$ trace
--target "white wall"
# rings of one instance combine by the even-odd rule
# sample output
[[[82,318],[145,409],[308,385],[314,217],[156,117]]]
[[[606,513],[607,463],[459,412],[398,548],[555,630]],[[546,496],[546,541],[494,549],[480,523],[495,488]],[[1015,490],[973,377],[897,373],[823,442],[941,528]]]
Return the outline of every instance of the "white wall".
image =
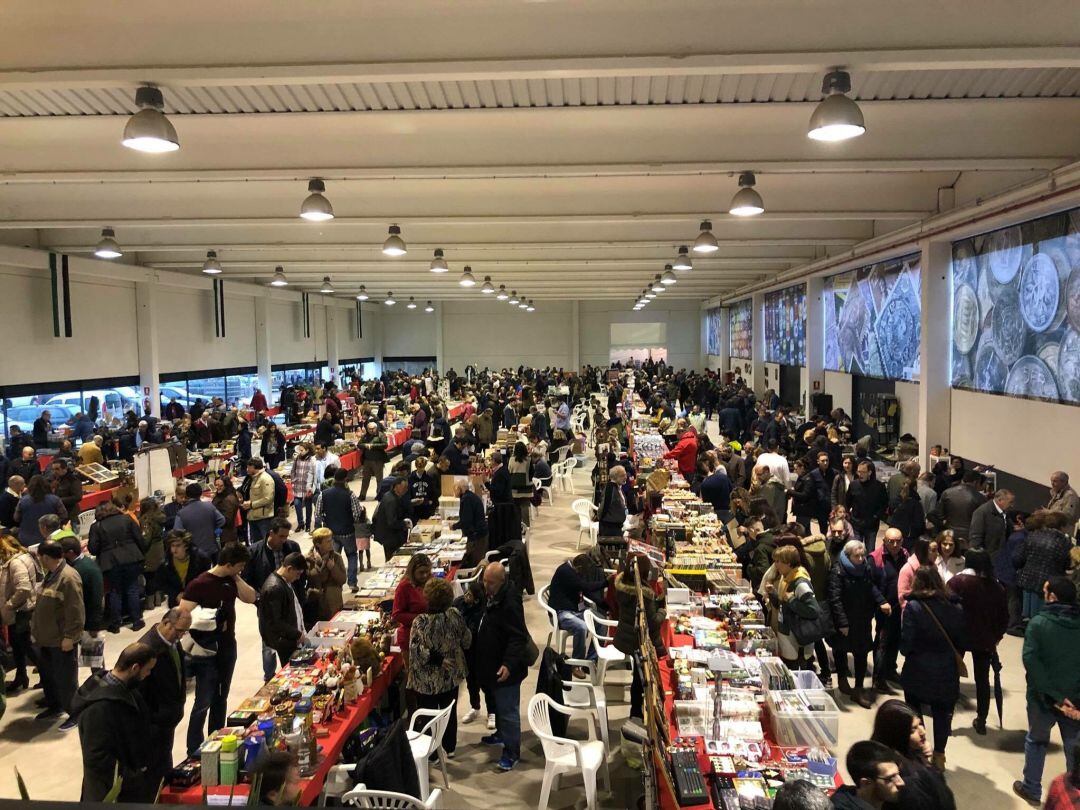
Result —
[[[668,353],[668,364],[675,368],[699,369],[701,361],[701,344],[702,336],[700,303],[695,301],[673,300],[666,303],[657,298],[645,309],[635,313],[623,302],[595,301],[580,301],[580,358],[582,364],[605,365],[609,362],[610,323],[635,323],[666,322],[666,346]]]
[[[270,355],[272,364],[297,363],[318,360],[327,360],[325,348],[326,344],[324,319],[321,327],[316,320],[316,312],[321,313],[322,308],[313,301],[309,303],[311,322],[311,338],[304,338],[301,304],[299,300],[290,300],[272,299],[269,304]],[[317,338],[321,329],[323,353],[319,356]]]
[[[895,393],[900,405],[900,435],[910,433],[922,442],[922,437],[918,436],[919,426],[919,383],[898,381],[895,384]]]
[[[138,374],[134,283],[123,280],[76,278],[73,273],[70,285],[73,338],[53,338],[51,283],[48,271],[0,263],[0,300],[4,301],[0,347],[0,384],[11,385],[132,375]]]
[[[459,374],[469,362],[481,369],[485,367],[498,369],[518,366],[572,368],[572,302],[544,301],[536,306],[536,312],[528,313],[497,300],[449,301],[442,305],[444,369],[454,368]]]
[[[832,395],[834,408],[843,408],[850,416],[853,412],[852,376],[848,373],[825,370],[824,375],[824,393]]]
[[[254,299],[248,295],[231,296],[226,292],[226,337],[220,340],[214,336],[213,294],[209,286],[205,289],[193,289],[167,286],[158,291],[158,325],[159,373],[179,372],[253,365],[255,356]]]
[[[348,359],[362,357],[375,357],[381,344],[381,312],[373,306],[365,306],[362,315],[363,338],[357,338],[354,308],[340,310],[337,314],[337,334],[339,353],[339,359]]]
[[[723,364],[720,356],[705,354],[706,362],[706,369],[716,371],[721,370]]]
[[[779,394],[779,376],[780,364],[766,362],[764,364],[765,380],[761,390],[772,389],[775,393]]]
[[[436,357],[436,329],[437,319],[435,313],[426,313],[423,309],[423,302],[414,310],[408,310],[400,298],[394,307],[382,306],[381,318],[382,326],[382,352],[385,357]]]

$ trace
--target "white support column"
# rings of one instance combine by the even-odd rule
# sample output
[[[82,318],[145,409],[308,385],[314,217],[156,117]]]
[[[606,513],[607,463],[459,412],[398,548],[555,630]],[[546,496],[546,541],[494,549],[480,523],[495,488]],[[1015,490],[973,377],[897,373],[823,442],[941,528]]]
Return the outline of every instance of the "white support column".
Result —
[[[374,360],[374,375],[380,378],[383,372],[383,367],[385,336],[385,324],[388,316],[383,312],[379,311],[377,320],[378,326],[377,333],[377,337],[373,354]],[[388,310],[393,308],[383,306],[375,308],[378,310]]]
[[[331,302],[324,307],[327,344],[327,362],[331,376],[340,387],[341,382],[338,375],[339,371],[339,347],[337,323],[342,311]]]
[[[704,371],[708,366],[708,308],[701,308],[699,311],[699,348],[698,371]]]
[[[920,460],[923,470],[928,470],[929,447],[937,443],[949,448],[951,441],[951,373],[950,352],[952,337],[950,333],[951,313],[949,278],[951,263],[951,244],[946,241],[924,241],[920,243],[922,268],[921,287],[921,349],[919,391],[918,399],[919,407],[917,437],[920,449]]]
[[[151,415],[160,417],[161,411],[159,383],[160,371],[158,345],[157,312],[158,299],[156,282],[137,282],[135,286],[136,298],[137,346],[140,384],[144,397],[149,399]]]
[[[259,387],[266,397],[268,402],[272,404],[276,401],[276,392],[273,391],[272,384],[269,321],[269,298],[264,294],[254,298],[255,311],[256,364]]]
[[[805,326],[806,346],[806,362],[801,375],[801,385],[804,413],[810,415],[810,396],[824,390],[824,375],[823,362],[824,346],[823,323],[823,291],[824,279],[820,277],[812,277],[807,280],[806,299],[806,322]]]
[[[444,329],[443,302],[434,303],[435,309],[435,330],[436,352],[436,368],[439,374],[443,374],[445,370],[444,349]]]
[[[571,319],[571,347],[570,370],[577,374],[581,369],[580,352],[580,311],[579,300],[572,300]]]
[[[752,379],[752,389],[759,397],[768,387],[765,374],[764,360],[765,356],[763,312],[764,293],[753,293],[752,298]]]
[[[721,310],[720,325],[720,373],[725,376],[730,370],[730,358],[731,354],[730,337],[730,307],[723,307]]]

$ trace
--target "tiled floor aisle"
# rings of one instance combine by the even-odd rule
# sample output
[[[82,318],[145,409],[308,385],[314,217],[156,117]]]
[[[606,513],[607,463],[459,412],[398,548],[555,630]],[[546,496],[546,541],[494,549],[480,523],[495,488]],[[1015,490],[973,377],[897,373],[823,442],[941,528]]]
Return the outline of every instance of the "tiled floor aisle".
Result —
[[[974,687],[970,680],[961,685],[964,699],[955,716],[955,733],[948,750],[948,777],[962,809],[980,806],[997,810],[1027,807],[1012,795],[1010,786],[1022,767],[1023,732],[1026,727],[1023,670],[1020,658],[1020,640],[1008,636],[1001,646],[1005,695],[1005,732],[998,729],[994,713],[989,736],[977,737],[972,730]],[[77,731],[65,733],[33,721],[35,692],[11,698],[6,715],[0,722],[0,797],[18,798],[13,769],[18,766],[34,799],[78,800],[81,770]],[[524,714],[535,685],[535,675],[522,685],[523,758],[517,769],[508,775],[494,771],[497,752],[477,744],[485,731],[481,722],[461,727],[457,757],[450,765],[451,790],[444,794],[444,808],[528,808],[537,806],[544,758],[538,741],[528,732]],[[548,582],[555,567],[575,551],[578,518],[569,511],[574,495],[559,493],[553,507],[545,504],[534,524],[531,540],[531,560],[538,589]],[[233,704],[259,687],[261,675],[257,623],[254,609],[239,606],[238,631],[241,652],[232,691]],[[601,807],[629,808],[637,775],[616,763],[622,760],[616,752],[612,768],[614,795],[600,795]],[[845,703],[841,729],[840,750],[869,735],[873,714]],[[585,807],[580,780],[570,777],[563,789],[552,794],[551,810]],[[535,599],[526,601],[526,617],[535,640],[541,645],[547,635],[547,623]],[[125,629],[119,636],[108,636],[107,655],[110,663],[126,643],[136,640],[133,632]],[[1065,768],[1060,745],[1053,746],[1047,760],[1047,781]],[[625,703],[610,706],[613,745],[618,746],[618,729],[629,708]],[[588,494],[589,473],[581,467],[574,473],[578,492]],[[182,740],[186,719],[177,737]]]

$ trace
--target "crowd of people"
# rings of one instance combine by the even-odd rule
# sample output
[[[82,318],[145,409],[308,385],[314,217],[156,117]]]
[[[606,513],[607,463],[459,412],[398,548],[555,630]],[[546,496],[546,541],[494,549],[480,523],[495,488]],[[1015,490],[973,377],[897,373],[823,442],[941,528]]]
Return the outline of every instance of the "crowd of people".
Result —
[[[1024,772],[1013,789],[1032,804],[1041,800],[1045,752],[1056,725],[1072,770],[1080,740],[1080,559],[1074,539],[1080,503],[1065,471],[1051,475],[1049,501],[1028,515],[1006,488],[987,492],[980,471],[935,447],[933,468],[923,473],[911,450],[886,481],[869,441],[851,442],[852,421],[841,409],[801,421],[768,390],[760,399],[741,381],[649,363],[609,379],[605,369],[476,371],[456,375],[387,373],[377,380],[347,379],[342,388],[359,402],[360,492],[354,492],[332,444],[346,433],[337,390],[331,383],[312,391],[287,385],[278,398],[289,422],[319,407],[314,441],[288,442],[263,405],[249,422],[217,400],[194,413],[171,401],[160,418],[128,414],[129,444],[98,425],[82,432],[70,458],[109,457],[172,438],[192,448],[233,440],[239,482],[218,476],[208,498],[200,484],[182,484],[169,504],[118,499],[98,506],[85,546],[69,526],[83,493],[68,457],[41,471],[33,441],[8,442],[0,507],[0,599],[14,666],[8,694],[30,688],[30,666],[38,667],[42,689],[37,719],[80,731],[84,764],[83,800],[103,799],[117,765],[124,776],[122,800],[151,800],[172,763],[173,738],[186,717],[188,754],[225,723],[238,655],[237,600],[257,613],[264,680],[305,644],[312,624],[332,617],[372,564],[371,541],[381,545],[386,560],[405,544],[413,524],[436,513],[443,474],[455,476],[459,528],[468,542],[463,567],[479,575],[458,599],[423,554],[413,555],[390,609],[406,664],[407,708],[445,708],[468,686],[462,724],[487,717],[486,744],[501,747],[499,770],[514,770],[521,757],[520,687],[539,654],[525,624],[524,598],[536,592],[524,539],[544,486],[582,428],[593,434],[596,547],[557,565],[544,597],[572,642],[573,677],[586,677],[597,656],[590,644],[587,609],[616,618],[612,644],[627,655],[639,649],[634,574],[651,583],[661,575],[644,555],[623,555],[613,578],[603,570],[626,535],[644,537],[659,496],[637,472],[631,451],[626,374],[668,446],[665,456],[729,527],[744,576],[761,599],[785,661],[793,669],[813,668],[855,706],[876,710],[872,739],[852,746],[845,763],[852,782],[831,799],[835,807],[953,808],[944,757],[968,654],[976,687],[975,733],[987,735],[999,644],[1006,633],[1023,636],[1028,689]],[[80,686],[77,666],[124,624],[144,634],[106,670],[101,662]],[[285,800],[295,794],[295,762],[271,756],[262,765],[264,798]],[[391,463],[384,424],[389,401],[409,416],[411,436]],[[649,589],[644,610],[653,645],[663,654],[661,597]],[[822,793],[786,785],[774,806],[812,807]],[[634,666],[630,717],[643,716],[643,675]],[[460,423],[452,427],[440,381],[463,403]],[[489,452],[502,429],[517,429],[519,440],[509,450]],[[468,477],[485,454],[487,490],[479,493]],[[448,756],[456,750],[458,717],[453,716],[442,746]],[[276,467],[291,459],[292,502]],[[164,601],[162,617],[147,629],[143,611]],[[196,685],[190,709],[185,696],[189,677]]]

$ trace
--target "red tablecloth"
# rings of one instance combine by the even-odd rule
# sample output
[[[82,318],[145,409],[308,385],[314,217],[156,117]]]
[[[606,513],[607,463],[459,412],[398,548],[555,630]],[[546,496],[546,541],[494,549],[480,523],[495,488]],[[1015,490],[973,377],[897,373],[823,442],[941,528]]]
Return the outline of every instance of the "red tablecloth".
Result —
[[[666,656],[658,661],[664,692],[664,712],[668,722],[669,736],[673,739],[679,736],[674,714],[674,689],[676,676],[670,659]],[[675,798],[674,786],[669,784],[666,775],[666,770],[657,765],[659,804],[660,810],[683,810],[687,808],[694,810],[710,810],[713,806],[711,801],[703,804],[680,806]],[[673,634],[669,621],[663,621],[661,629],[661,636],[666,646],[692,646],[693,640],[691,636]],[[703,775],[707,775],[711,769],[708,758],[705,754],[703,740],[697,737],[697,750],[699,766]],[[663,756],[658,750],[653,749],[654,757]]]
[[[301,781],[300,805],[311,806],[317,801],[330,769],[337,761],[349,736],[356,730],[380,702],[403,667],[401,655],[391,654],[384,659],[382,671],[375,679],[371,687],[364,692],[356,702],[346,707],[346,711],[321,727],[329,728],[329,736],[317,738],[320,751],[320,764],[311,777]],[[184,789],[164,788],[160,797],[161,804],[199,805],[203,803],[201,784]],[[229,796],[230,786],[214,786],[206,789],[209,795]],[[242,784],[231,788],[236,796],[247,796],[250,785]]]
[[[352,470],[357,469],[360,465],[362,456],[360,450],[355,450],[340,455],[339,460],[339,468],[346,470]]]
[[[111,499],[113,493],[113,489],[107,489],[89,493],[84,496],[79,503],[79,512],[95,509],[97,505],[99,505]],[[77,520],[78,514],[68,516],[73,520]]]
[[[172,473],[174,478],[183,478],[206,469],[206,463],[203,461],[199,461],[173,470]]]

